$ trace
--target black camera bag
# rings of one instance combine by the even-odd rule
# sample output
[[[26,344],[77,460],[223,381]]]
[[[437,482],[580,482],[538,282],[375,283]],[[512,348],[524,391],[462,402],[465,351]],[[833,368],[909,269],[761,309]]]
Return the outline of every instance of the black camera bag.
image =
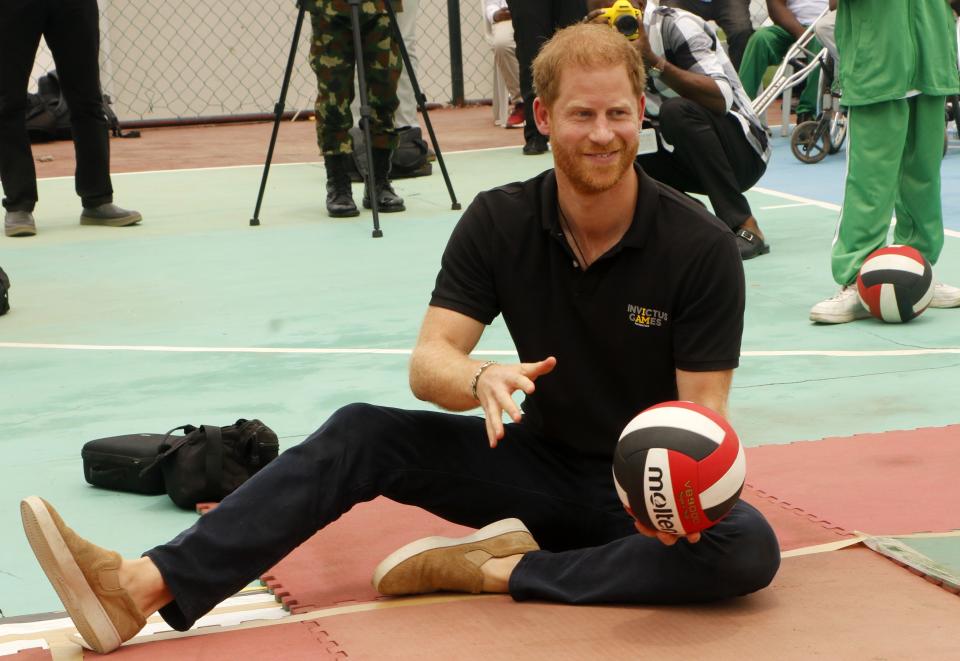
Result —
[[[223,427],[204,425],[197,427],[188,424],[170,431],[153,464],[143,469],[144,475],[156,471],[158,465],[162,472],[166,492],[177,506],[187,509],[194,509],[197,503],[219,501],[231,493],[268,463],[278,456],[279,446],[277,435],[259,420],[240,419],[235,424]],[[171,435],[182,428],[186,436],[178,437]]]
[[[153,463],[159,455],[161,446],[168,441],[168,435],[143,433],[109,437],[89,441],[83,447],[81,453],[83,464],[84,477],[89,484],[103,488],[152,495],[158,495],[166,492],[162,471],[143,472],[145,468]]]

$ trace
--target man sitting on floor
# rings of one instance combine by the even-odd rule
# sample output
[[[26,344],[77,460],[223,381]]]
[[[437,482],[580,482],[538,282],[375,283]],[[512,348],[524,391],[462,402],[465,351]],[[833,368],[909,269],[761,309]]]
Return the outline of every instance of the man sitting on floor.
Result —
[[[537,128],[552,139],[555,168],[534,178],[479,194],[452,232],[410,366],[410,384],[416,397],[459,412],[481,406],[486,417],[355,404],[340,409],[314,434],[276,459],[178,537],[132,561],[78,538],[40,497],[25,498],[21,506],[27,537],[85,639],[98,651],[109,651],[134,635],[157,609],[170,626],[182,631],[356,504],[380,496],[421,507],[452,522],[483,529],[459,544],[423,547],[416,557],[393,554],[375,571],[375,586],[385,594],[411,594],[442,590],[509,593],[516,600],[540,599],[564,603],[696,603],[744,595],[769,585],[779,566],[780,554],[774,532],[756,509],[741,501],[713,528],[681,538],[643,528],[623,509],[611,478],[611,457],[621,429],[637,412],[655,403],[677,399],[691,400],[725,414],[732,373],[739,360],[745,294],[742,266],[733,235],[699,205],[647,176],[634,162],[643,110],[644,71],[629,41],[607,27],[581,24],[559,31],[534,61]],[[470,358],[485,326],[501,313],[515,341],[520,363],[499,364]],[[663,323],[644,327],[628,319],[628,309],[636,304],[655,310]],[[519,390],[526,394],[521,413],[511,396]]]
[[[721,47],[712,28],[697,16],[682,10],[664,7],[655,7],[645,13],[638,38],[632,41],[647,70],[647,114],[658,123],[656,150],[638,156],[637,161],[648,175],[683,192],[702,193],[708,195],[715,214],[736,234],[741,257],[745,260],[770,252],[744,193],[763,176],[770,153],[766,132],[754,112],[729,59]],[[610,6],[614,0],[591,0],[588,20],[602,21],[601,8]],[[646,0],[632,0],[641,11],[646,9]]]

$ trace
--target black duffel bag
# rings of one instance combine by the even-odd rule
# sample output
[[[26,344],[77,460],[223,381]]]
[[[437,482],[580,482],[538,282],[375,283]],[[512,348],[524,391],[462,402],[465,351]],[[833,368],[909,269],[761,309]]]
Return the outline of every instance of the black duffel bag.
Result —
[[[163,476],[160,470],[144,472],[145,467],[150,465],[156,460],[161,446],[169,440],[169,435],[141,433],[102,438],[89,441],[83,447],[81,453],[84,476],[89,484],[102,488],[151,495],[165,494]]]
[[[158,469],[162,471],[166,492],[177,506],[187,509],[194,509],[197,503],[221,501],[278,455],[279,447],[277,435],[261,421],[240,419],[235,424],[223,427],[204,425],[197,427],[186,425],[168,431],[167,439],[160,447],[155,461],[142,470],[142,475]],[[177,430],[183,430],[184,436],[172,436]]]

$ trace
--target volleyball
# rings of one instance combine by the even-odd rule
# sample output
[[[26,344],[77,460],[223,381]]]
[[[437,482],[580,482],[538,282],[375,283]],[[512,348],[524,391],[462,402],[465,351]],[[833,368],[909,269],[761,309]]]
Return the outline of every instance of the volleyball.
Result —
[[[902,245],[891,245],[875,251],[868,256],[861,267],[857,277],[857,290],[861,302],[871,315],[888,323],[899,323],[909,321],[923,312],[931,301],[934,289],[932,269],[928,261],[914,248]]]
[[[624,507],[641,523],[654,530],[679,535],[686,535],[706,529],[722,519],[738,500],[745,478],[745,455],[737,434],[722,416],[705,407],[687,401],[669,401],[646,409],[631,420],[623,430],[615,450],[613,469],[615,487]]]

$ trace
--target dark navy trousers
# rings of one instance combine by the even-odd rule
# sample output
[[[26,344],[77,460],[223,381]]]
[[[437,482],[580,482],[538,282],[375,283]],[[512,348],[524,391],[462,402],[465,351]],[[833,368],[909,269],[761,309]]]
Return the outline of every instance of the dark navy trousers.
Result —
[[[509,516],[523,520],[543,550],[525,555],[510,578],[510,593],[516,600],[541,599],[566,603],[618,603],[669,604],[711,601],[750,593],[768,585],[779,567],[780,553],[774,533],[760,513],[742,501],[695,545],[682,540],[672,548],[637,533],[614,492],[610,459],[586,456],[544,439],[522,424],[507,424],[505,436],[496,449],[489,448],[483,421],[480,417],[352,404],[339,410],[303,443],[286,451],[174,540],[144,553],[155,562],[175,599],[160,611],[167,624],[184,631],[219,602],[237,592],[318,531],[359,503],[382,495],[399,502],[418,506],[450,521],[475,528]]]

